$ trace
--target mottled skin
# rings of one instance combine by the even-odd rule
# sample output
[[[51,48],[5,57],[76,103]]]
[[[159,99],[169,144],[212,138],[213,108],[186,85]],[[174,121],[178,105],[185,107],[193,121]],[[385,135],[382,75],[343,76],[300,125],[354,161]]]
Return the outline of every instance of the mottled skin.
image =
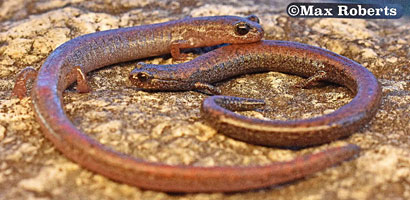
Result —
[[[114,180],[148,189],[173,192],[200,192],[237,191],[263,187],[303,177],[352,157],[360,150],[354,145],[333,148],[322,152],[298,158],[288,162],[278,162],[263,166],[236,167],[238,166],[202,167],[179,165],[167,165],[159,163],[149,162],[120,153],[104,146],[76,128],[64,113],[61,99],[63,91],[77,79],[78,91],[85,92],[89,90],[85,83],[85,73],[115,63],[169,53],[175,58],[179,58],[179,48],[195,47],[213,45],[223,43],[243,43],[259,41],[263,35],[263,30],[257,23],[257,19],[254,15],[247,19],[229,16],[217,17],[191,18],[159,24],[149,25],[105,31],[82,36],[69,41],[57,48],[47,59],[39,71],[31,93],[35,115],[44,133],[63,154],[88,169],[106,176]],[[24,77],[33,77],[33,70],[25,70],[19,76],[20,84],[16,84],[15,95],[22,97],[25,92]]]
[[[359,64],[349,59],[324,49],[300,43],[283,41],[266,41],[255,43],[225,46],[200,56],[190,62],[173,65],[160,66],[140,63],[140,67],[133,70],[130,75],[131,81],[140,88],[151,90],[178,90],[207,89],[215,91],[214,87],[209,84],[242,74],[257,72],[274,71],[294,74],[305,77],[311,77],[306,85],[319,80],[331,82],[345,86],[356,94],[352,101],[334,112],[318,117],[307,119],[282,121],[276,120],[264,120],[246,117],[229,110],[248,110],[263,105],[263,101],[241,98],[221,96],[211,96],[203,102],[201,111],[203,117],[220,132],[237,139],[256,144],[271,146],[294,147],[301,147],[326,143],[351,134],[356,131],[373,117],[380,103],[381,95],[381,89],[376,78],[365,68]]]

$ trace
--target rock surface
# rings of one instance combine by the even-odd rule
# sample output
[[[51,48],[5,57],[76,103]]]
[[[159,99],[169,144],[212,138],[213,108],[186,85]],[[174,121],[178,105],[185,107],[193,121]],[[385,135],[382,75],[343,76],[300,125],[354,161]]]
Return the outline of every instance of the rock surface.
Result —
[[[410,199],[410,64],[409,59],[410,19],[390,20],[310,19],[288,17],[285,10],[287,4],[268,1],[227,1],[223,3],[214,0],[207,2],[180,0],[181,1],[125,0],[114,1],[58,0],[54,1],[4,0],[0,5],[0,199],[177,199],[292,199]],[[188,194],[171,194],[145,190],[112,181],[102,176],[83,169],[60,154],[42,134],[34,117],[29,98],[19,100],[10,98],[15,76],[23,67],[32,66],[38,69],[53,49],[72,38],[88,33],[116,28],[161,22],[191,16],[218,15],[247,15],[252,13],[259,16],[266,33],[265,39],[296,41],[325,48],[350,58],[362,64],[375,74],[383,88],[382,106],[372,121],[350,137],[328,144],[296,151],[251,145],[231,139],[219,134],[201,120],[199,116],[199,106],[206,95],[196,92],[166,92],[150,93],[139,91],[132,87],[127,78],[136,62],[115,65],[88,74],[93,91],[88,94],[77,94],[72,88],[66,92],[64,98],[66,112],[75,124],[88,134],[109,147],[145,160],[167,163],[201,166],[266,164],[275,161],[289,160],[298,155],[314,152],[349,142],[361,146],[363,150],[357,158],[298,181],[269,188],[240,193]],[[290,86],[300,81],[300,77],[272,72],[239,77],[217,84],[224,94],[265,99],[269,104],[260,112],[244,112],[249,116],[278,119],[308,118],[330,112],[349,102],[354,96],[345,88],[329,84],[306,90],[294,89]],[[153,63],[169,63],[173,61],[166,56],[143,61]]]

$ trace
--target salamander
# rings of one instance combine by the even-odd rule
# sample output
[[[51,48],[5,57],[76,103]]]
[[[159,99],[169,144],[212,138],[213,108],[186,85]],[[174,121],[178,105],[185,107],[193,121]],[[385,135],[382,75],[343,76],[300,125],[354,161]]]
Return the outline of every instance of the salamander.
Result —
[[[223,96],[212,96],[204,100],[201,110],[202,117],[220,132],[234,138],[251,143],[270,146],[293,147],[303,147],[326,143],[351,134],[357,130],[374,116],[380,103],[381,97],[381,89],[375,76],[361,65],[345,57],[321,48],[295,42],[263,40],[259,42],[239,45],[228,45],[202,55],[186,63],[166,65],[158,65],[139,63],[137,68],[131,72],[129,78],[134,85],[145,90],[181,90],[206,89],[212,93],[220,94],[220,91],[211,84],[232,77],[249,73],[273,71],[293,74],[309,78],[303,83],[296,86],[301,87],[309,86],[318,81],[326,81],[345,86],[355,94],[353,100],[334,112],[318,117],[307,119],[280,121],[281,120],[265,120],[246,117],[233,112],[237,110],[250,110],[264,105],[264,101],[254,99]]]

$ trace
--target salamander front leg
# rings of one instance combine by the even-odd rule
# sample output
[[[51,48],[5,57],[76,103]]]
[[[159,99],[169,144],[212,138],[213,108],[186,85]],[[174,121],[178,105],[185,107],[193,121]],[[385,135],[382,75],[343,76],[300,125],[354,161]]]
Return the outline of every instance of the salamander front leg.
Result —
[[[14,87],[12,92],[12,96],[15,96],[21,99],[27,96],[27,82],[35,79],[37,75],[37,71],[34,68],[30,67],[26,67],[26,68],[19,72],[16,79]]]
[[[188,48],[191,47],[189,41],[183,40],[178,40],[173,42],[172,42],[170,46],[171,48],[171,55],[174,61],[183,61],[187,60],[188,57],[187,54],[181,53],[180,50],[184,48]]]
[[[81,67],[77,66],[73,69],[76,77],[77,83],[77,92],[82,93],[87,93],[91,91],[91,90],[87,82],[85,74],[82,70]]]
[[[295,85],[294,86],[294,87],[299,88],[306,88],[314,86],[319,81],[323,80],[327,77],[327,73],[324,71],[319,71],[314,75],[312,76],[307,79],[302,81]]]
[[[196,82],[194,86],[196,88],[194,89],[201,90],[206,90],[210,92],[214,95],[221,94],[221,90],[212,85],[207,83],[197,82]]]

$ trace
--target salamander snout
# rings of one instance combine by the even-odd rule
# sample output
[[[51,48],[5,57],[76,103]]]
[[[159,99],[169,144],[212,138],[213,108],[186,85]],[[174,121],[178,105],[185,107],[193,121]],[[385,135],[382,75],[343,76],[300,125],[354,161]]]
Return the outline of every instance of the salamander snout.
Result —
[[[139,89],[155,91],[156,90],[176,90],[186,88],[186,84],[174,75],[178,73],[171,69],[170,65],[162,65],[148,64],[140,62],[138,63],[136,68],[132,70],[129,76],[131,83]]]
[[[150,78],[151,80],[153,76],[150,73],[146,72],[142,72],[144,71],[140,72],[139,72],[132,76],[131,78],[133,79],[137,79],[142,82],[145,82],[149,80]]]
[[[153,74],[147,70],[146,70],[143,68],[147,66],[147,64],[141,62],[139,63],[138,63],[136,68],[130,72],[129,78],[133,85],[139,85],[145,83],[147,83],[154,78]]]

